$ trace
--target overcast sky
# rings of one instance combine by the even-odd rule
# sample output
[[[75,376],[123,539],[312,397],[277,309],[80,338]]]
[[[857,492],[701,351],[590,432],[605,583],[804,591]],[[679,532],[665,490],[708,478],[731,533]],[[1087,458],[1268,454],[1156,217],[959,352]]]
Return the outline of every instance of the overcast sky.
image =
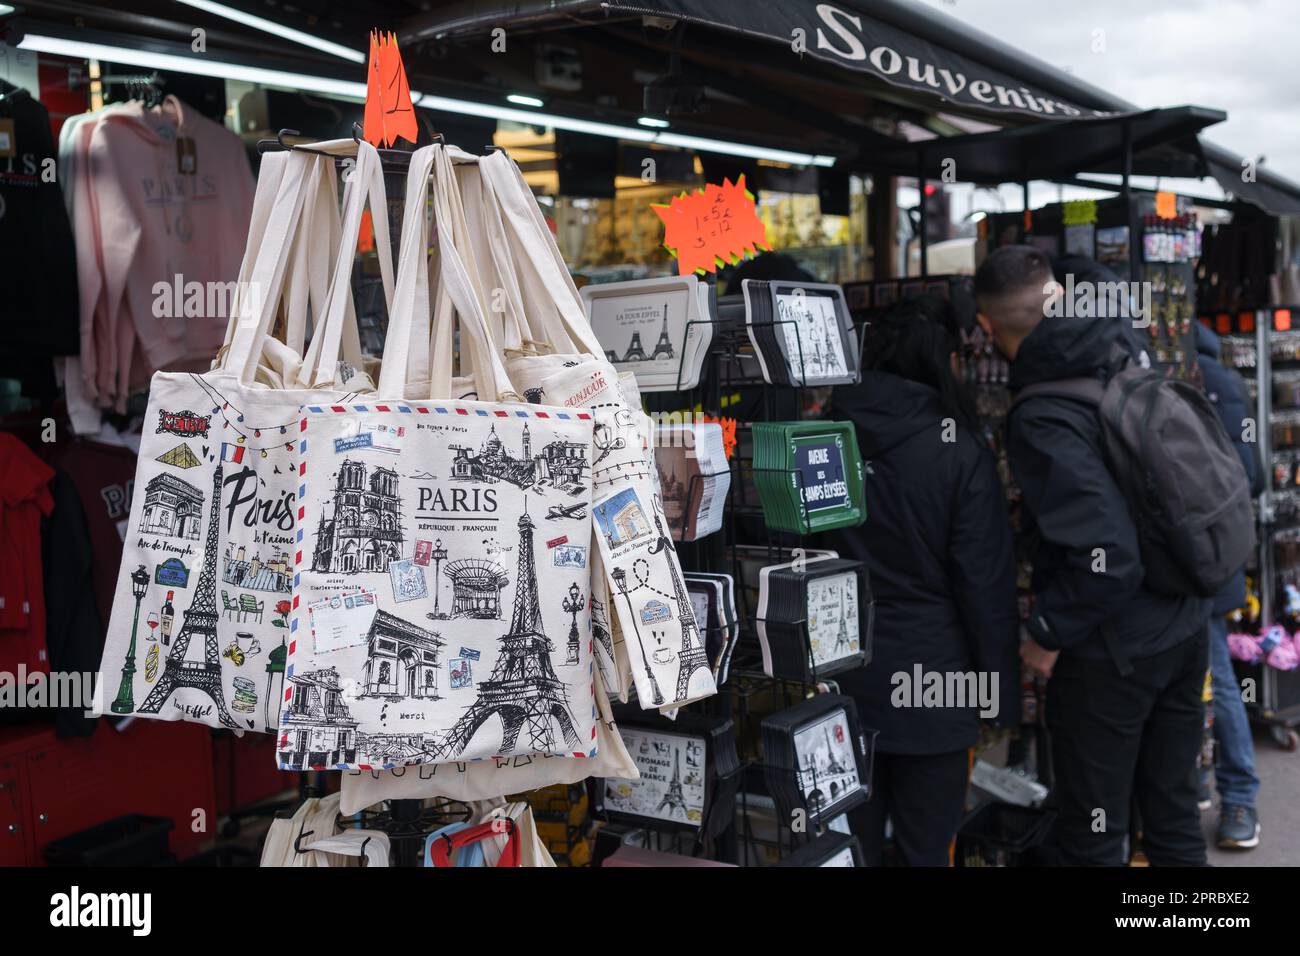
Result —
[[[930,5],[1043,60],[1141,107],[1196,105],[1226,110],[1229,119],[1207,130],[1205,138],[1244,156],[1266,156],[1266,165],[1300,183],[1300,0],[916,0]],[[1094,32],[1105,42],[1103,52],[1093,52]]]

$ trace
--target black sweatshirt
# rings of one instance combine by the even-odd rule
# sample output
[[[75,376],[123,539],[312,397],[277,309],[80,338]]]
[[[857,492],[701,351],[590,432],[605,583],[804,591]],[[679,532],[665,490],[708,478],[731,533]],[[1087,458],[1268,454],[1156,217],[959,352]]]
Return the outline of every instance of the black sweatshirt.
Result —
[[[896,707],[894,674],[913,675],[916,663],[926,672],[997,672],[997,723],[1018,723],[1018,632],[1013,545],[1003,493],[992,456],[977,436],[964,428],[944,426],[947,416],[935,391],[927,386],[886,373],[866,372],[860,385],[834,390],[833,417],[854,422],[866,467],[865,488],[868,516],[865,525],[828,534],[826,544],[867,565],[876,602],[876,628],[872,662],[865,668],[838,675],[842,689],[855,697],[863,725],[880,731],[877,748],[884,753],[935,754],[971,747],[978,738],[979,707]]]
[[[1033,554],[1035,607],[1026,627],[1042,647],[1100,660],[1111,656],[1099,628],[1112,625],[1122,653],[1131,660],[1150,656],[1178,645],[1206,623],[1211,603],[1203,598],[1159,596],[1146,589],[1135,524],[1125,501],[1104,460],[1102,427],[1096,406],[1075,399],[1044,395],[1031,397],[1014,408],[1008,422],[1008,461],[1023,495],[1028,532],[1038,537]],[[1108,377],[1108,358],[1121,329],[1120,320],[1048,317],[1024,340],[1009,373],[1011,389],[1073,377]]]

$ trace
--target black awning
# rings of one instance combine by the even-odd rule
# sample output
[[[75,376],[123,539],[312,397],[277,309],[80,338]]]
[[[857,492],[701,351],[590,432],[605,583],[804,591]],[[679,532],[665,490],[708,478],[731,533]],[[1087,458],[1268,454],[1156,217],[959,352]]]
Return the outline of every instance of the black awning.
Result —
[[[1253,177],[1243,175],[1249,172],[1244,161],[1231,152],[1209,143],[1201,143],[1208,171],[1225,191],[1235,199],[1248,202],[1259,207],[1271,215],[1300,216],[1300,195],[1295,184],[1262,168],[1253,169]]]
[[[1226,119],[1225,112],[1193,106],[1183,106],[1003,129],[992,132],[926,140],[869,150],[865,157],[868,167],[882,172],[940,180],[985,183],[1057,179],[1083,173],[1122,173],[1126,128],[1131,139],[1134,174],[1195,178],[1206,174],[1195,134]]]
[[[783,0],[779,3],[756,3],[749,0],[534,0],[511,3],[489,0],[452,5],[407,21],[399,38],[421,40],[477,34],[505,24],[526,30],[532,25],[553,27],[567,19],[592,23],[592,17],[647,16],[699,24],[770,41],[798,55],[809,56],[853,71],[874,75],[885,82],[981,113],[1010,114],[1046,119],[1099,115],[1105,112],[1060,97],[1031,79],[1032,71],[1010,70],[1005,50],[997,50],[999,67],[937,41],[934,30],[920,31],[908,22],[918,14],[891,0],[864,1],[821,3],[810,0]]]
[[[1135,106],[914,0],[842,0],[836,3],[793,0],[762,4],[745,0],[464,0],[406,20],[399,32],[402,40],[446,39],[484,34],[500,25],[524,33],[646,17],[701,24],[790,49],[798,38],[807,57],[878,78],[897,88],[954,104],[958,112],[982,114],[1011,123],[1042,120],[1024,133],[1027,142],[1016,142],[1017,131],[1004,131],[983,144],[975,137],[960,137],[968,145],[957,176],[964,181],[999,181],[1054,177],[1083,172],[1120,172],[1122,152],[1114,147],[1122,126],[1092,125],[1096,118],[1124,114],[1134,120],[1134,173],[1167,176],[1213,176],[1225,190],[1274,214],[1300,214],[1300,186],[1261,168],[1254,182],[1242,181],[1242,161],[1231,152],[1192,140],[1195,130],[1218,121],[1213,110],[1178,115],[1178,110],[1139,111]],[[912,176],[922,158],[916,146],[875,141],[862,144],[870,165]],[[1057,137],[1047,134],[1056,125],[1076,126]],[[1049,146],[1046,157],[1035,157],[1037,144]],[[950,138],[942,141],[946,150],[961,147]],[[722,45],[716,51],[721,61],[728,57]],[[929,174],[939,178],[929,157]]]

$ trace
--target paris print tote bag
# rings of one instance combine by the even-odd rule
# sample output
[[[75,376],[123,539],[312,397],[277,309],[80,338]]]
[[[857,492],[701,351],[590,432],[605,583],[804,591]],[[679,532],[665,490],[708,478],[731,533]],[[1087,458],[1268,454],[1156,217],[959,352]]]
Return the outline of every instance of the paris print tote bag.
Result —
[[[230,340],[215,370],[201,374],[159,372],[153,377],[122,563],[100,671],[98,711],[168,720],[181,719],[238,730],[262,731],[275,725],[287,644],[296,504],[294,430],[302,402],[348,398],[344,389],[276,389],[251,385],[268,352],[267,330],[281,300],[310,300],[310,277],[289,267],[309,203],[317,226],[329,230],[321,215],[322,178],[335,176],[332,160],[296,153],[268,158],[267,177],[256,194],[250,253],[242,270]],[[377,155],[371,160],[363,146],[347,202],[339,246],[350,264],[363,203],[370,198],[378,234],[387,234]],[[341,307],[324,313],[320,333],[343,324],[349,311]]]
[[[389,335],[407,343],[415,301],[428,302],[423,210],[426,190],[433,188],[439,267],[438,296],[454,303],[463,350],[473,350],[478,401],[452,400],[452,311],[435,307],[429,368],[432,395],[423,401],[404,399],[405,383],[392,385],[382,376],[379,396],[362,402],[305,405],[300,425],[300,508],[289,646],[278,755],[281,768],[371,769],[533,754],[594,757],[597,725],[589,604],[591,418],[587,413],[499,400],[513,396],[463,259],[465,226],[444,146],[419,149],[411,159],[398,280]],[[386,351],[385,362],[407,370],[407,361]]]

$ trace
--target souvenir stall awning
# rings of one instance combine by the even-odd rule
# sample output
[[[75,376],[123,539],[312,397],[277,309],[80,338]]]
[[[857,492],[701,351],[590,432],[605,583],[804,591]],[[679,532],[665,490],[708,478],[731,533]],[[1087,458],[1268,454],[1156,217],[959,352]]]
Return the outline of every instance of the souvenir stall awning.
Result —
[[[1261,167],[1243,179],[1243,161],[1229,151],[1194,140],[1197,121],[1209,126],[1212,111],[1145,111],[916,0],[783,0],[779,4],[735,0],[466,0],[419,11],[413,2],[374,0],[340,7],[324,17],[286,6],[259,27],[242,0],[218,7],[164,0],[125,0],[110,7],[77,7],[75,20],[62,0],[31,0],[14,15],[28,50],[98,58],[104,62],[242,79],[330,95],[359,95],[365,38],[370,28],[393,29],[401,41],[420,114],[453,125],[464,117],[525,122],[535,115],[541,125],[701,152],[852,170],[914,172],[904,135],[907,126],[940,137],[970,137],[979,126],[1043,128],[988,141],[966,138],[969,163],[958,176],[965,181],[1023,180],[1021,157],[1045,146],[1050,158],[1079,153],[1073,172],[1121,171],[1123,151],[1114,148],[1126,124],[1133,131],[1134,174],[1213,176],[1234,196],[1277,214],[1300,214],[1300,186]],[[702,110],[668,111],[670,123],[642,124],[645,89],[665,81],[701,90]],[[207,52],[191,50],[194,27],[206,29]],[[487,56],[484,47],[498,27],[507,42]],[[546,107],[518,106],[520,93]],[[1051,176],[1055,163],[1045,161],[1042,176]]]
[[[871,74],[890,84],[939,97],[953,105],[980,112],[1002,112],[1038,118],[1045,116],[1075,117],[1105,112],[1060,96],[1036,81],[1033,70],[1025,71],[1010,48],[963,51],[950,41],[963,35],[958,30],[945,37],[945,23],[921,13],[919,4],[883,1],[832,4],[803,0],[784,0],[780,3],[756,3],[739,0],[581,0],[570,2],[501,3],[491,0],[451,5],[409,21],[401,33],[407,39],[440,39],[475,33],[499,24],[555,26],[557,22],[626,17],[655,17],[708,26],[790,46],[799,43],[806,55],[856,72]]]
[[[874,148],[870,158],[872,167],[881,171],[940,180],[950,171],[962,182],[992,183],[1068,178],[1080,172],[1124,173],[1123,157],[1126,143],[1133,153],[1131,173],[1139,175],[1195,177],[1204,174],[1196,133],[1227,118],[1224,112],[1192,105],[1048,123],[1044,122],[985,133],[946,137]]]
[[[1300,214],[1300,185],[1261,167],[1243,181],[1243,161],[1227,149],[1193,140],[1196,131],[1223,118],[1214,110],[1145,111],[1001,41],[913,0],[855,0],[831,4],[804,0],[784,0],[779,4],[757,4],[743,0],[530,0],[508,3],[497,0],[470,0],[407,19],[400,32],[404,39],[449,41],[481,34],[504,22],[521,31],[554,31],[558,28],[660,21],[702,25],[730,33],[734,40],[715,49],[715,61],[733,64],[747,54],[749,40],[789,48],[799,38],[806,58],[866,75],[868,85],[889,87],[895,93],[872,91],[879,100],[913,106],[930,98],[946,112],[1008,125],[1041,124],[1022,142],[1014,135],[985,142],[966,135],[969,167],[959,178],[978,182],[1025,178],[996,160],[1033,152],[1029,145],[1048,144],[1053,151],[1079,148],[1102,164],[1066,163],[1077,171],[1122,172],[1122,151],[1106,139],[1121,134],[1126,118],[1134,120],[1134,174],[1173,176],[1213,176],[1228,193],[1274,214]],[[859,163],[888,171],[916,170],[916,149],[881,135],[877,128],[858,128]],[[1118,119],[1113,125],[1085,126],[1084,119],[1100,117]],[[1048,134],[1048,125],[1073,125],[1058,138]],[[827,127],[838,133],[852,133],[838,122]],[[981,150],[991,147],[996,155],[984,158]],[[1097,133],[1104,142],[1092,142],[1090,133]],[[1050,179],[1050,161],[1041,175]]]

